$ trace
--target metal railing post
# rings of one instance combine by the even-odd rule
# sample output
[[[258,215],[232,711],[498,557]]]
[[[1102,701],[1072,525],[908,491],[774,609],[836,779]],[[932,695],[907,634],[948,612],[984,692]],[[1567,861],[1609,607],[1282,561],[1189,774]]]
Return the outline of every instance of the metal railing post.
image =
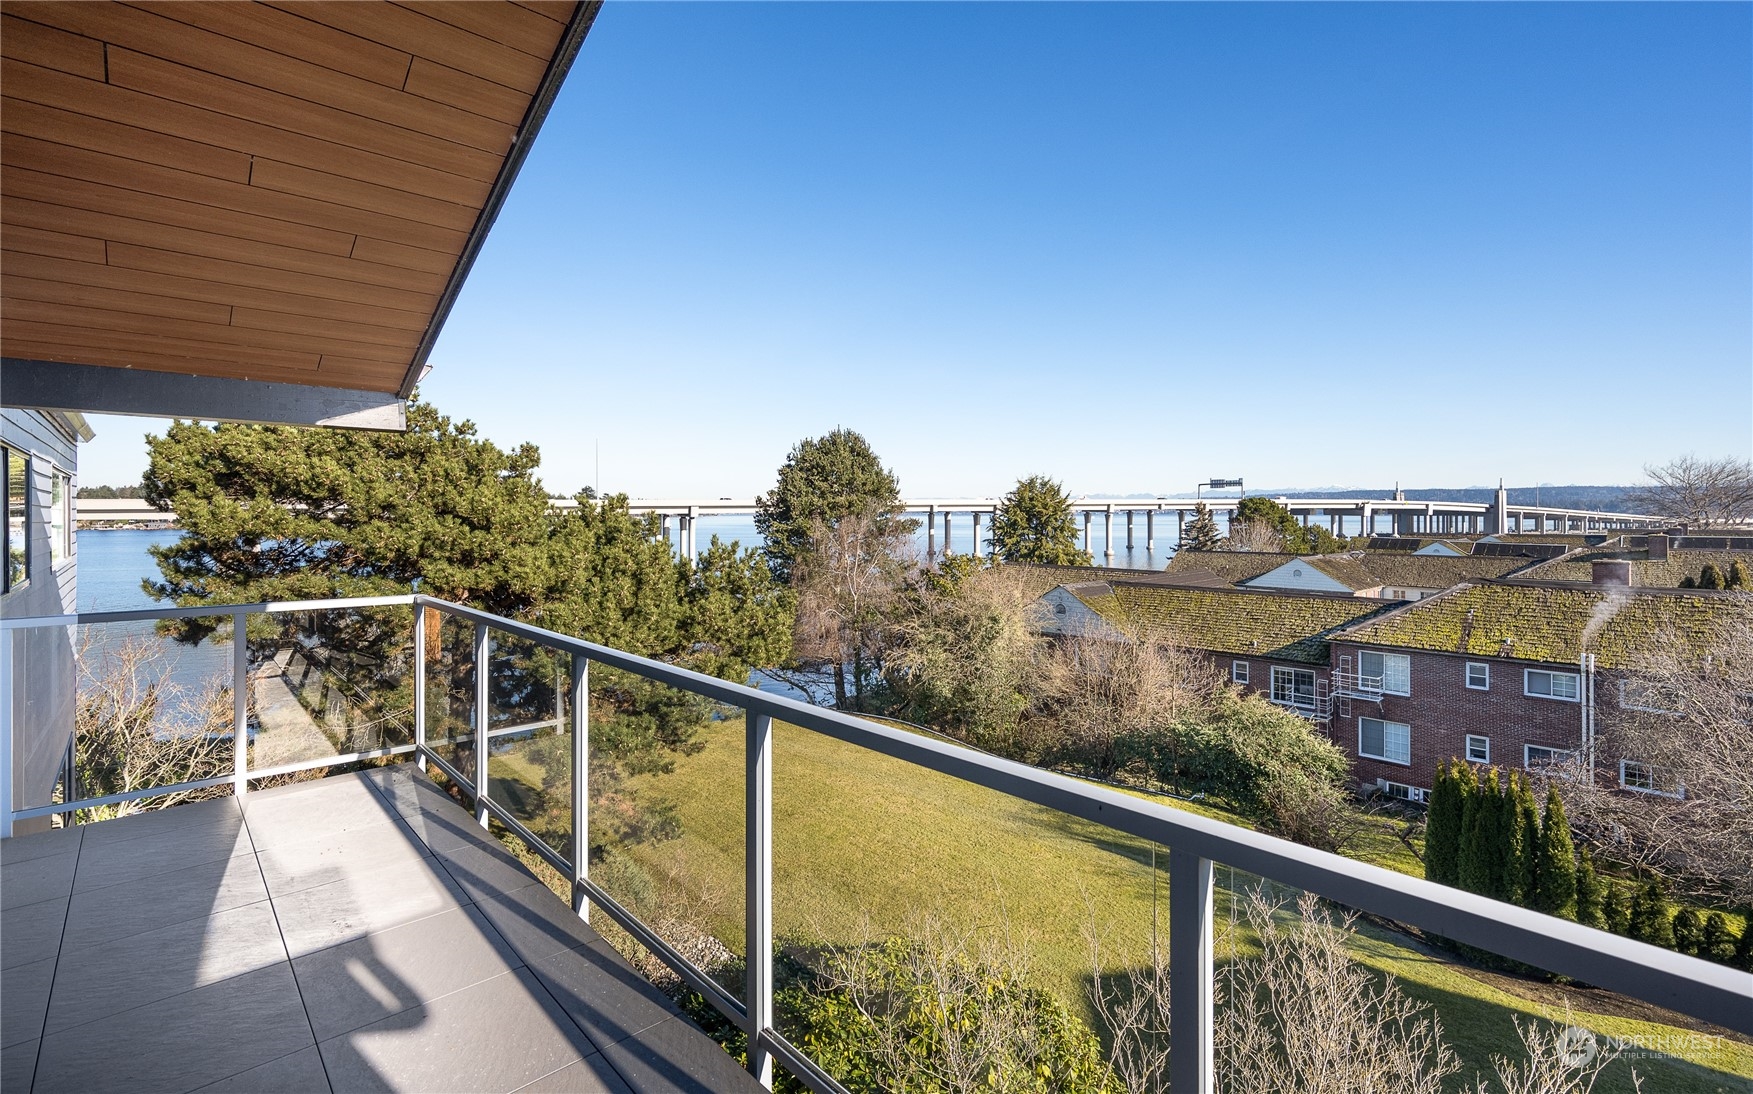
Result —
[[[572,705],[570,723],[572,735],[572,839],[571,844],[572,900],[574,911],[588,923],[590,918],[590,902],[582,883],[588,879],[589,823],[588,669],[589,662],[585,655],[574,653],[571,660]]]
[[[773,1058],[763,1042],[763,1034],[773,1027],[772,894],[772,786],[773,754],[771,717],[751,710],[746,713],[746,998],[748,1045],[748,1070],[762,1086],[771,1089],[773,1081]]]
[[[0,629],[0,838],[11,838],[13,823],[13,710],[18,697],[14,689],[14,658],[13,631]]]
[[[483,828],[489,827],[489,813],[486,803],[489,796],[488,771],[488,724],[490,631],[486,623],[477,623],[474,642],[475,678],[474,745],[475,815],[477,823]]]
[[[1170,934],[1169,942],[1171,1014],[1170,1033],[1170,1088],[1177,1094],[1211,1094],[1214,1088],[1213,1043],[1214,948],[1213,933],[1213,862],[1194,853],[1171,848],[1169,868]]]
[[[413,606],[413,669],[412,673],[415,758],[421,773],[429,773],[429,766],[426,759],[426,676],[425,670],[426,652],[425,622],[427,609],[417,600]]]
[[[233,795],[241,801],[247,794],[248,768],[248,669],[247,614],[240,612],[232,615],[233,623],[234,760]]]

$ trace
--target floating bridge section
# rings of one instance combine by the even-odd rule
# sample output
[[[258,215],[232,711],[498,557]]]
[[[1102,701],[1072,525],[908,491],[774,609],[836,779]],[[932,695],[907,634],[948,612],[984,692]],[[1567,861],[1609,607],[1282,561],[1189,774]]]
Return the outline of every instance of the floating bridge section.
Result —
[[[1366,499],[1275,498],[1306,525],[1325,525],[1336,534],[1469,535],[1512,533],[1607,533],[1662,528],[1669,522],[1658,516],[1547,507],[1511,506],[1501,491],[1497,501],[1489,503]],[[1185,523],[1199,501],[1227,522],[1240,502],[1237,498],[1076,498],[1071,503],[1074,512],[1081,514],[1085,548],[1093,551],[1092,522],[1101,517],[1105,558],[1112,559],[1116,553],[1115,517],[1123,517],[1126,549],[1134,549],[1140,522],[1146,551],[1156,550],[1157,518],[1174,515],[1176,544]],[[937,553],[940,519],[943,552],[953,551],[961,517],[966,515],[973,552],[980,551],[982,521],[989,521],[1003,502],[999,497],[978,498],[916,498],[902,500],[904,513],[924,518],[929,553]],[[659,514],[667,537],[674,520],[683,553],[697,557],[696,525],[701,517],[755,514],[756,499],[713,499],[635,499],[629,504],[632,512]],[[77,519],[85,526],[176,521],[175,513],[158,510],[140,499],[78,500]],[[555,509],[570,509],[577,504],[572,499],[556,499]]]

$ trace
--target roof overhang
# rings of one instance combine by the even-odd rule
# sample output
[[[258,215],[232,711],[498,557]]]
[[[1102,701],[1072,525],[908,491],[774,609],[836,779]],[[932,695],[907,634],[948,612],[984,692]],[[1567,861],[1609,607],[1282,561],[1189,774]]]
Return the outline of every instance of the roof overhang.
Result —
[[[0,15],[0,403],[42,409],[395,429],[466,277],[600,6],[600,0],[368,3],[76,4],[7,1]]]

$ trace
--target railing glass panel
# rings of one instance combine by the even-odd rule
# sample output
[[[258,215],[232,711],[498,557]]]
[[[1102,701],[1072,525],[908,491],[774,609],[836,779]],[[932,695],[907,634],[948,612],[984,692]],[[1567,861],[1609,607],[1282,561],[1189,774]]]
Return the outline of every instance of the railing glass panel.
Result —
[[[433,609],[425,613],[425,738],[429,749],[472,785],[474,774],[474,736],[476,725],[476,623]]]
[[[69,712],[54,710],[59,695],[46,687],[33,710],[51,730],[36,741],[61,739],[51,727],[73,725],[72,743],[51,800],[60,802],[109,797],[171,785],[230,777],[235,766],[233,681],[235,674],[232,616],[216,615],[170,621],[136,621],[89,624],[15,632],[14,643],[42,653],[46,645],[72,644],[77,684],[64,694],[74,708]],[[101,820],[141,810],[230,793],[229,783],[162,797],[105,804],[76,812],[77,822]],[[44,779],[57,757],[15,754],[15,771],[22,775],[17,809],[49,805],[51,784]],[[30,741],[29,735],[15,732],[14,742]]]
[[[413,741],[412,609],[403,605],[383,607],[337,608],[256,614],[249,617],[251,710],[254,730],[249,759],[251,773],[410,745]]]
[[[572,788],[575,739],[572,730],[571,654],[551,649],[526,638],[495,631],[490,634],[489,733],[488,773],[491,799],[544,843],[555,856],[570,861],[572,832]]]
[[[641,920],[660,939],[735,996],[742,995],[745,949],[746,719],[743,711],[618,669],[594,663],[590,668],[589,876],[608,896]],[[610,918],[598,915],[592,925],[613,934]]]

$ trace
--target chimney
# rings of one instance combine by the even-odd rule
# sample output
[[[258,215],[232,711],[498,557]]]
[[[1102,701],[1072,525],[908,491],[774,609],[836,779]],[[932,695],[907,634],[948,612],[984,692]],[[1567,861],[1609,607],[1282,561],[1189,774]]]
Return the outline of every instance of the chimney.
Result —
[[[1647,538],[1647,549],[1649,561],[1665,561],[1669,558],[1670,541],[1667,533],[1651,533]]]
[[[1621,559],[1600,559],[1592,562],[1592,585],[1599,587],[1629,587],[1631,583],[1631,565],[1629,560]]]

